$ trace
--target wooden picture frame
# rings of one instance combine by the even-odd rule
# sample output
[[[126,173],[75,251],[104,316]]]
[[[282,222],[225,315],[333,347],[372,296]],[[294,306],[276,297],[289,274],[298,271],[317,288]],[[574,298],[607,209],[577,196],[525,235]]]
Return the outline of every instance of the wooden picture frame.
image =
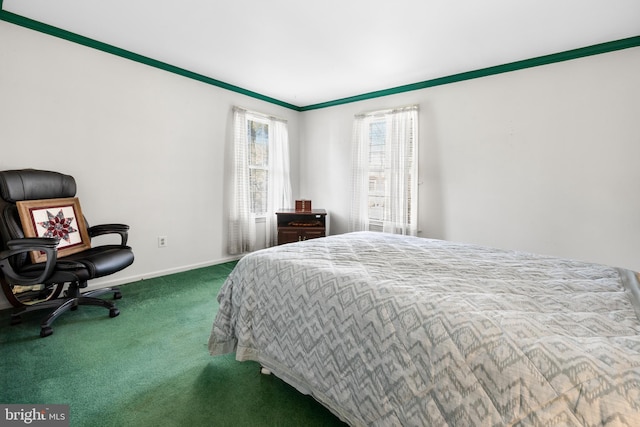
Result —
[[[91,247],[87,229],[78,198],[73,198],[46,199],[27,201],[17,201],[17,206],[25,237],[51,237],[59,239],[58,248],[58,258],[85,250]],[[46,253],[39,251],[32,251],[30,255],[33,263],[46,262]]]

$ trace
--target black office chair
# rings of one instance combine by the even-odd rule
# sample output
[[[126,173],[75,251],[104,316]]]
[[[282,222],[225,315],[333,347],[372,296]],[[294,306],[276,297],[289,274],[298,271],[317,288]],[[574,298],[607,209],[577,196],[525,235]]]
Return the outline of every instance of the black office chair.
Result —
[[[81,305],[92,305],[108,308],[110,317],[118,316],[119,312],[114,303],[97,297],[112,292],[115,300],[122,297],[118,288],[103,288],[81,293],[81,288],[86,288],[88,280],[109,275],[124,269],[133,263],[134,257],[131,247],[126,246],[129,226],[121,224],[108,224],[89,227],[83,217],[73,224],[79,228],[72,228],[70,232],[85,232],[89,239],[81,250],[63,257],[58,249],[59,235],[35,237],[26,237],[17,202],[40,201],[45,204],[51,199],[74,198],[76,191],[76,182],[72,176],[50,171],[26,169],[0,172],[0,283],[7,299],[15,307],[11,317],[11,324],[21,323],[21,315],[27,312],[55,308],[42,322],[40,336],[45,337],[53,333],[52,324],[55,319],[68,310],[74,310]],[[89,240],[97,235],[114,234],[119,235],[120,244],[108,244],[92,247]],[[34,255],[46,259],[40,263],[33,260]],[[85,226],[86,230],[79,230],[81,225]]]

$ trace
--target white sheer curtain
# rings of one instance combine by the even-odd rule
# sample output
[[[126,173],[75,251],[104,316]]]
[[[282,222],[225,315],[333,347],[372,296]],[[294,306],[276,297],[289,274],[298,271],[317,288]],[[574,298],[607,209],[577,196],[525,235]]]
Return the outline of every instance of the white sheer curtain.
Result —
[[[239,254],[255,250],[257,237],[256,228],[256,213],[252,213],[251,186],[249,167],[250,158],[248,128],[250,119],[259,118],[268,122],[269,126],[268,150],[269,162],[268,170],[266,211],[258,214],[265,217],[265,239],[264,246],[268,247],[276,244],[277,236],[277,226],[275,212],[281,208],[290,207],[292,203],[291,191],[288,135],[287,122],[281,119],[248,111],[238,107],[234,107],[234,160],[231,181],[228,240],[228,250],[230,254]]]
[[[290,179],[289,142],[288,141],[288,130],[286,122],[274,118],[270,119],[269,136],[269,181],[267,205],[265,246],[275,246],[277,242],[277,221],[275,212],[283,208],[288,208],[292,206],[292,193]]]
[[[353,126],[352,147],[352,201],[349,226],[349,231],[366,231],[370,230],[369,223],[368,201],[369,180],[370,138],[370,131],[371,117],[360,115],[355,117]]]
[[[256,233],[255,218],[251,211],[251,201],[249,171],[249,152],[247,111],[239,108],[234,108],[233,120],[234,126],[234,136],[233,140],[234,154],[234,160],[231,181],[231,194],[229,217],[228,240],[228,250],[230,254],[239,254],[255,250],[256,244]]]
[[[417,235],[417,203],[418,195],[417,191],[418,167],[417,163],[418,131],[418,106],[410,106],[401,108],[370,113],[356,116],[354,121],[353,136],[352,193],[352,207],[350,217],[350,231],[375,230],[398,234]],[[375,122],[384,129],[383,144],[376,146],[378,151],[372,151],[372,126]],[[382,163],[380,171],[372,174],[372,169],[376,162]]]

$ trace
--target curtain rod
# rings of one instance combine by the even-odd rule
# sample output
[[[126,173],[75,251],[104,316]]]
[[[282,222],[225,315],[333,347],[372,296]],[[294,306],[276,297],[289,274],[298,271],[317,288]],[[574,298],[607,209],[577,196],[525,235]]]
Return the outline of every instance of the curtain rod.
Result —
[[[287,119],[282,118],[277,116],[261,113],[254,110],[248,109],[244,107],[238,106],[233,106],[233,110],[236,111],[241,111],[255,115],[265,119],[273,120],[282,122],[287,123]]]
[[[415,105],[411,105],[400,107],[392,108],[381,110],[371,111],[358,114],[355,115],[356,118],[373,117],[401,112],[414,110],[418,110],[418,104],[413,104]]]

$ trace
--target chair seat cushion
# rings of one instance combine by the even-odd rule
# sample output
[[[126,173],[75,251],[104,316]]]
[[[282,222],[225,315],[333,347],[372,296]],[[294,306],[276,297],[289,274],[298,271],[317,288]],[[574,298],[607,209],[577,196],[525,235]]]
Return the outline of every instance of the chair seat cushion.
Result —
[[[104,245],[91,248],[81,252],[67,256],[62,259],[66,262],[75,262],[83,264],[89,271],[91,278],[96,278],[112,274],[119,271],[132,264],[134,260],[133,250],[128,246],[114,245]]]
[[[114,245],[104,245],[88,249],[79,253],[73,254],[58,260],[53,274],[49,277],[46,283],[65,283],[78,281],[85,282],[94,278],[105,276],[119,271],[132,264],[134,260],[133,250],[128,246]],[[36,278],[41,274],[45,267],[45,263],[25,264],[17,272],[27,278]]]

